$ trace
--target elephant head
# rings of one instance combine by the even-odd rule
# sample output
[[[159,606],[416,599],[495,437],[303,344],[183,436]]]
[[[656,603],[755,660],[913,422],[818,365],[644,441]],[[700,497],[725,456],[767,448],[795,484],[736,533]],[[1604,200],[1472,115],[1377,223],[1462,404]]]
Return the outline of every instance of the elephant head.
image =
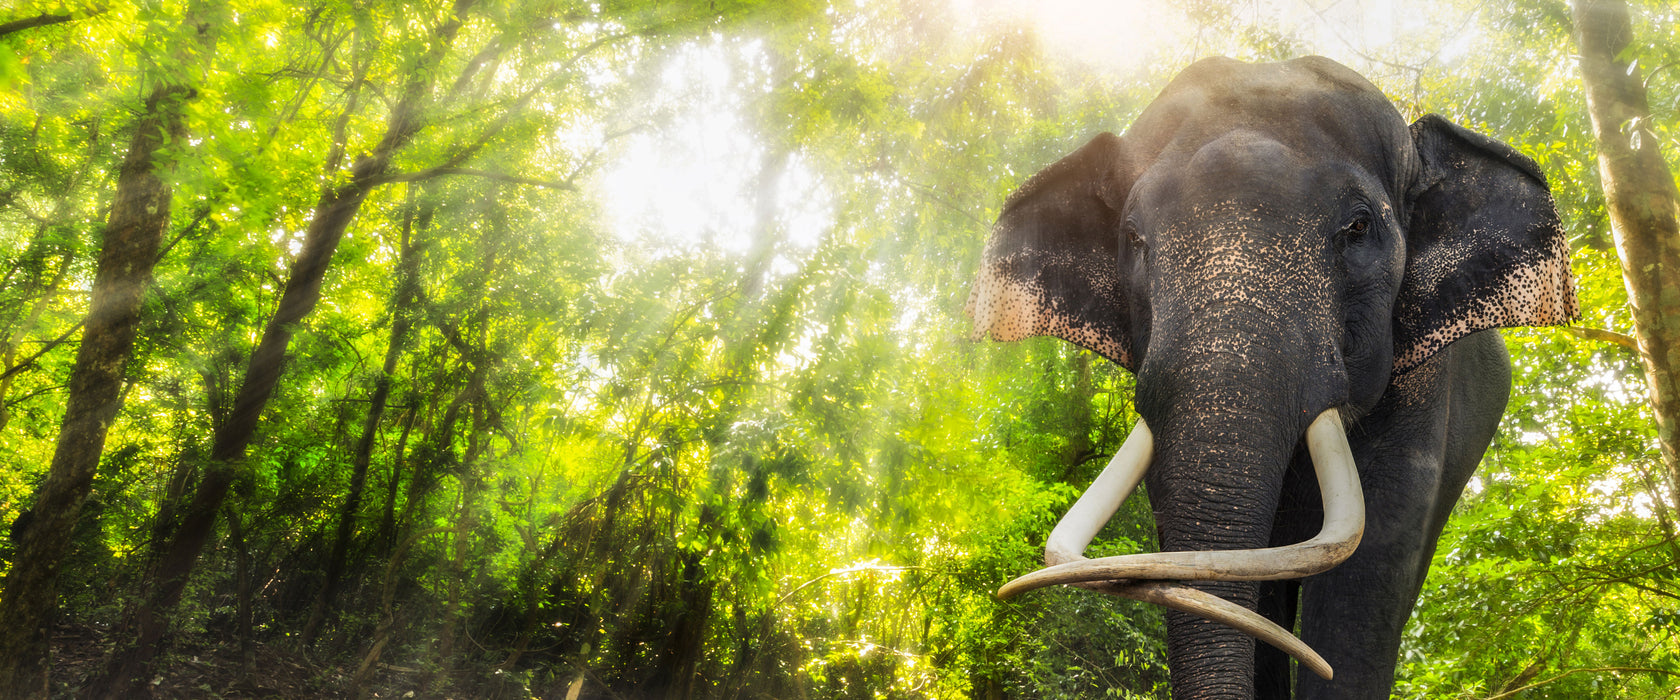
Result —
[[[1002,597],[1044,585],[1070,583],[1170,606],[1169,649],[1175,696],[1244,698],[1253,694],[1253,634],[1287,651],[1326,679],[1332,671],[1309,647],[1255,612],[1260,581],[1296,579],[1327,571],[1353,553],[1366,526],[1363,497],[1410,498],[1359,484],[1369,459],[1356,465],[1347,438],[1382,400],[1403,401],[1394,387],[1456,340],[1495,327],[1562,323],[1577,315],[1566,244],[1545,180],[1533,162],[1500,143],[1430,115],[1409,126],[1386,97],[1360,75],[1326,58],[1307,57],[1273,65],[1206,59],[1180,73],[1120,138],[1106,133],[1032,177],[1007,199],[987,245],[968,304],[976,336],[1008,341],[1035,335],[1057,335],[1135,372],[1138,426],[1103,474],[1050,535],[1044,569],[1006,585]],[[1146,479],[1163,552],[1086,561],[1080,553],[1127,494]],[[1305,541],[1279,542],[1274,527],[1288,469],[1309,455],[1323,500],[1322,531]]]

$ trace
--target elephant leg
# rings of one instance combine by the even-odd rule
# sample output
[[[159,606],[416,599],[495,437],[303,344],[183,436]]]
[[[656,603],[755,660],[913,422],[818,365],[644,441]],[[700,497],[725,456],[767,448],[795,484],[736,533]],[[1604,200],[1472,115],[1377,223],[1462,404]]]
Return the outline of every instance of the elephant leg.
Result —
[[[1288,700],[1291,696],[1291,660],[1288,655],[1268,644],[1256,644],[1255,695],[1259,700]],[[1271,621],[1286,629],[1293,629],[1300,588],[1300,581],[1266,581],[1261,585],[1258,611]]]
[[[1302,639],[1325,657],[1336,672],[1331,682],[1303,672],[1296,680],[1300,698],[1381,698],[1390,694],[1402,632],[1417,598],[1447,516],[1493,436],[1509,394],[1510,371],[1502,340],[1495,333],[1479,333],[1454,344],[1434,359],[1400,379],[1371,415],[1360,421],[1354,451],[1360,466],[1367,510],[1365,536],[1356,552],[1338,568],[1302,581]]]
[[[1284,546],[1306,540],[1316,534],[1322,525],[1323,514],[1315,471],[1306,450],[1302,447],[1294,457],[1284,477],[1272,534],[1269,546]],[[1257,644],[1256,649],[1255,676],[1255,697],[1261,700],[1287,700],[1292,697],[1294,662],[1287,654],[1268,644]],[[1258,612],[1284,629],[1294,631],[1299,609],[1301,582],[1297,580],[1267,581],[1261,584]]]

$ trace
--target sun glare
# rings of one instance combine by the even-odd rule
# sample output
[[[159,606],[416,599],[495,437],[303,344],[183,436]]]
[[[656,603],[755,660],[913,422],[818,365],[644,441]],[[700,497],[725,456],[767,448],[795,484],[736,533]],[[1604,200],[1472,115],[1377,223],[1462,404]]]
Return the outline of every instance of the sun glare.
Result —
[[[1174,43],[1189,31],[1181,12],[1166,4],[1133,0],[1094,1],[1090,0],[950,0],[953,14],[959,17],[970,17],[982,24],[1015,23],[1030,26],[1051,54],[1080,63],[1092,64],[1111,71],[1123,71],[1140,67],[1156,52]]]
[[[1014,25],[1028,27],[1038,36],[1048,56],[1111,74],[1126,75],[1161,62],[1177,64],[1242,48],[1220,45],[1215,37],[1228,34],[1233,23],[1272,27],[1297,48],[1355,65],[1374,62],[1372,57],[1405,55],[1421,51],[1447,63],[1466,54],[1479,34],[1467,16],[1445,26],[1427,16],[1422,7],[1407,6],[1394,0],[1249,0],[1197,13],[1180,4],[1122,0],[946,0],[954,17],[965,18],[974,28]]]
[[[771,126],[753,121],[754,100],[769,87],[764,49],[760,42],[716,40],[686,47],[665,65],[648,108],[649,126],[632,135],[601,179],[601,187],[614,230],[622,240],[642,242],[667,253],[703,245],[731,253],[746,252],[765,229],[798,249],[815,247],[833,223],[832,198],[818,173],[798,153],[789,156],[772,188],[761,182],[769,151],[763,131]],[[773,221],[761,221],[762,211],[772,212]],[[771,195],[768,210],[759,200]]]
[[[834,224],[834,197],[816,168],[794,151],[771,188],[760,181],[777,125],[765,122],[762,99],[776,82],[762,40],[713,37],[680,48],[661,65],[641,109],[641,124],[612,125],[602,131],[629,130],[599,180],[611,227],[621,240],[648,245],[659,255],[701,247],[740,255],[753,247],[757,236],[772,234],[795,250],[814,247]],[[1120,75],[1143,71],[1160,62],[1183,62],[1229,50],[1203,42],[1202,26],[1177,5],[1139,0],[945,0],[950,18],[965,29],[987,34],[1007,27],[1025,27],[1036,34],[1046,55],[1096,73]],[[1223,17],[1270,22],[1309,50],[1347,62],[1359,63],[1362,53],[1404,48],[1425,27],[1419,17],[1390,0],[1256,0],[1227,8]],[[1474,34],[1462,31],[1428,42],[1443,60],[1463,52]]]

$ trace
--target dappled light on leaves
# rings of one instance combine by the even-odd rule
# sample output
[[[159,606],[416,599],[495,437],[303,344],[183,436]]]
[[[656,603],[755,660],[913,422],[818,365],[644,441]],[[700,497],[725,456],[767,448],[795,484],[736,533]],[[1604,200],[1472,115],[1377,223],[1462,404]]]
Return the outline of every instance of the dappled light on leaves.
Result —
[[[1179,70],[1211,54],[1256,61],[1325,54],[1367,75],[1411,120],[1432,112],[1514,145],[1544,169],[1570,241],[1583,312],[1578,329],[1506,330],[1516,381],[1501,431],[1448,525],[1401,651],[1397,693],[1414,698],[1572,698],[1661,697],[1680,686],[1680,543],[1613,238],[1566,5],[1540,2],[1027,2],[1012,0],[334,3],[20,2],[0,16],[0,360],[0,572],[23,579],[24,542],[54,473],[115,200],[143,123],[167,127],[142,160],[170,195],[152,202],[157,252],[134,313],[132,349],[108,356],[106,389],[121,402],[52,522],[58,547],[39,652],[55,696],[150,689],[158,696],[657,698],[1167,698],[1165,621],[1153,607],[1068,589],[997,601],[996,586],[1040,564],[1043,539],[1136,423],[1133,375],[1090,353],[1049,338],[974,345],[961,307],[1003,199],[1033,173],[1104,131],[1121,133]],[[1650,137],[1680,171],[1680,15],[1656,0],[1634,2],[1634,58],[1651,95]],[[1158,550],[1147,492],[1138,494],[1095,538],[1092,557]],[[37,676],[0,676],[0,697]]]

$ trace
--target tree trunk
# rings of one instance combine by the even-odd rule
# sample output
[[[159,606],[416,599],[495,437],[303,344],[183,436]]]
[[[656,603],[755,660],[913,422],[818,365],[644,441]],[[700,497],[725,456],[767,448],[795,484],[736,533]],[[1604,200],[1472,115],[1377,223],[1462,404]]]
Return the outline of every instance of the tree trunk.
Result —
[[[507,673],[513,671],[522,657],[528,650],[533,637],[539,630],[543,621],[544,608],[540,603],[545,591],[540,574],[561,551],[565,542],[562,535],[556,534],[546,547],[541,548],[528,566],[520,582],[525,605],[524,614],[509,653],[497,668]],[[534,520],[530,520],[532,528],[528,549],[535,549],[535,539],[540,536]],[[582,548],[586,553],[588,544],[584,542]]]
[[[707,579],[704,552],[690,551],[679,555],[679,578],[676,584],[676,615],[652,672],[651,697],[669,700],[684,700],[695,696],[699,664],[704,654],[707,630],[712,618],[714,603],[714,585]],[[715,528],[719,513],[711,505],[702,506],[695,528],[697,532],[708,532]]]
[[[390,313],[392,325],[387,349],[380,374],[375,381],[363,427],[352,456],[352,473],[348,491],[341,512],[328,562],[324,584],[313,604],[310,615],[301,633],[302,645],[309,648],[314,642],[320,627],[325,621],[343,574],[350,541],[354,535],[356,515],[360,506],[376,437],[389,397],[391,381],[412,325],[412,308],[417,300],[416,287],[418,283],[418,257],[410,237],[413,220],[413,185],[410,185],[409,214],[404,224],[398,267],[398,276],[394,286]]]
[[[384,181],[392,158],[420,128],[420,114],[429,97],[436,70],[462,24],[461,14],[474,0],[457,0],[448,17],[438,28],[427,53],[414,64],[397,104],[390,111],[386,130],[373,155],[358,159],[348,182],[323,191],[278,306],[251,355],[230,416],[216,432],[209,462],[205,465],[204,476],[154,574],[154,586],[126,626],[135,642],[132,648],[116,653],[94,687],[97,697],[122,698],[162,648],[169,615],[179,601],[187,580],[212,532],[218,510],[242,468],[246,450],[254,436],[264,407],[279,384],[286,350],[298,324],[310,314],[320,298],[323,281],[335,249],[369,193]]]
[[[1624,0],[1575,0],[1573,8],[1582,74],[1599,149],[1598,163],[1610,220],[1634,314],[1635,333],[1641,354],[1667,476],[1671,510],[1680,510],[1680,209],[1680,194],[1659,150],[1659,140],[1650,128],[1651,114],[1641,72],[1623,56],[1632,39],[1629,9]]]
[[[120,406],[120,393],[132,350],[143,295],[150,285],[160,243],[169,222],[172,191],[164,179],[168,166],[157,162],[160,147],[180,139],[184,132],[184,103],[194,95],[194,89],[175,75],[164,77],[148,97],[119,177],[115,199],[105,229],[88,312],[71,378],[63,421],[47,476],[37,490],[34,504],[12,531],[18,547],[0,602],[0,606],[0,695],[6,697],[46,697],[48,689],[48,638],[56,597],[56,579],[82,507],[90,491],[107,432]],[[205,6],[196,2],[188,11],[175,55],[197,57],[190,65],[202,65],[214,45],[214,25]]]
[[[452,531],[452,527],[435,527],[414,534],[395,548],[386,566],[382,584],[381,603],[382,616],[369,649],[356,670],[350,683],[348,695],[355,700],[360,700],[366,696],[366,686],[397,622],[394,610],[394,593],[399,566],[407,551],[416,543],[426,536]]]
[[[455,427],[460,420],[462,411],[476,401],[483,388],[484,373],[476,367],[471,370],[463,387],[453,398],[429,432],[423,434],[412,458],[413,464],[404,498],[404,507],[396,519],[397,530],[412,524],[419,516],[416,512],[421,502],[441,478],[440,470],[457,461],[453,453]]]
[[[444,620],[437,649],[439,672],[447,674],[453,665],[457,638],[465,630],[467,618],[464,600],[471,541],[477,524],[478,500],[483,490],[483,481],[479,471],[479,461],[489,442],[480,438],[485,422],[483,404],[489,399],[481,390],[472,407],[472,428],[467,434],[468,444],[458,472],[458,479],[461,491],[460,506],[455,517],[455,526],[449,549]]]
[[[250,543],[243,526],[243,515],[233,508],[229,518],[230,535],[236,555],[236,618],[234,624],[239,643],[242,676],[250,674],[253,658],[252,649],[253,613],[252,609],[253,595],[253,583],[251,573]]]
[[[1061,481],[1077,480],[1073,478],[1075,471],[1096,456],[1095,446],[1091,438],[1091,433],[1095,423],[1092,407],[1095,391],[1090,354],[1086,352],[1075,352],[1070,360],[1074,371],[1074,383],[1068,394],[1063,430],[1068,439],[1061,456],[1064,467]]]
[[[407,458],[407,444],[414,425],[420,413],[420,406],[410,406],[403,417],[401,431],[393,455],[390,473],[386,486],[386,495],[378,533],[374,540],[380,544],[382,553],[388,555],[396,545],[397,520],[395,506],[401,478],[401,470]]]

